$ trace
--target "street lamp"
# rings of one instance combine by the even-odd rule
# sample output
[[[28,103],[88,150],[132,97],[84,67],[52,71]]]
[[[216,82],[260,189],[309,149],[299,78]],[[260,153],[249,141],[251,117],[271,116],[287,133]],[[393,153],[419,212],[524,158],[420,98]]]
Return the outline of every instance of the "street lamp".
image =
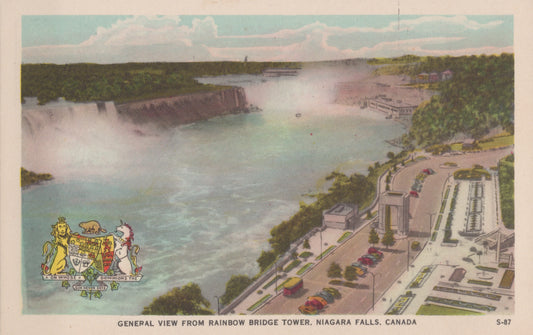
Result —
[[[369,271],[367,272],[372,275],[372,311],[374,311],[375,299],[375,276],[378,275],[380,276],[382,274],[378,273],[375,274]]]
[[[429,225],[429,236],[431,237],[432,224],[432,220],[433,216],[437,213],[433,212],[431,213],[429,212],[425,213],[428,214],[430,216]]]
[[[278,261],[276,261],[275,264],[275,273],[276,271],[275,278],[275,293],[274,291],[275,295],[273,296],[277,296],[278,286],[277,287],[278,273]]]
[[[409,239],[406,239],[407,243],[407,260],[406,271],[409,271],[409,266],[410,250],[409,252],[410,246]]]
[[[323,244],[322,241],[322,228],[320,231],[320,253],[321,251],[320,255],[320,259],[321,261],[323,256],[322,253]]]
[[[216,296],[215,297],[217,300],[217,315],[220,315],[220,311],[219,298],[220,297]]]

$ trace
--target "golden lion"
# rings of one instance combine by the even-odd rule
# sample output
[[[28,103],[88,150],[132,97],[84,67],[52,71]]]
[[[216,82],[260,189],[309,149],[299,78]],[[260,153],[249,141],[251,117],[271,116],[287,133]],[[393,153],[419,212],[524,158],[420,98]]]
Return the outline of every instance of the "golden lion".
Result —
[[[51,234],[54,238],[53,242],[46,241],[43,247],[43,255],[46,255],[46,259],[44,264],[42,264],[44,274],[56,274],[63,273],[63,271],[66,266],[66,261],[65,259],[67,255],[68,243],[71,236],[71,230],[64,217],[59,217],[55,225],[52,225],[52,230]],[[53,253],[53,259],[49,269],[47,265]],[[48,250],[49,246],[53,247],[49,250]]]

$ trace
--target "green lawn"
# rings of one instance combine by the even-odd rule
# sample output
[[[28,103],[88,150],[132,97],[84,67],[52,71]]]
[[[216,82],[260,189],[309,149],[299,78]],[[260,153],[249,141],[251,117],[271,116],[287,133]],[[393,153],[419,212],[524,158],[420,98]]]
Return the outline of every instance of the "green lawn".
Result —
[[[281,278],[281,276],[277,275],[272,279],[272,280],[263,286],[263,289],[266,289],[276,282],[277,280]]]
[[[483,313],[466,310],[457,308],[441,306],[432,304],[425,304],[420,307],[416,314],[417,315],[483,315]]]
[[[514,144],[514,135],[508,135],[510,136],[505,136],[495,137],[490,140],[486,142],[479,143],[479,147],[480,146],[482,150],[485,150],[493,148],[505,147]]]
[[[306,265],[299,270],[297,271],[297,275],[300,275],[306,272],[308,268],[312,266],[313,265],[315,264],[313,263],[307,263]]]
[[[346,239],[353,233],[351,232],[346,232],[336,241],[339,243],[343,242]]]
[[[279,285],[277,286],[275,290],[276,292],[283,288],[286,283],[292,279],[292,277],[290,277],[288,278]]]
[[[309,251],[306,251],[302,252],[299,256],[300,258],[304,258],[304,259],[309,257],[313,255],[313,253]]]
[[[316,260],[320,260],[329,253],[337,246],[333,245],[329,247],[327,248],[329,249],[327,249],[321,254],[314,259]]]
[[[293,260],[283,271],[287,273],[288,272],[289,272],[296,267],[301,263],[301,260],[295,259],[297,260]]]
[[[247,309],[249,311],[254,311],[256,309],[267,300],[271,297],[271,294],[268,294],[259,300]]]

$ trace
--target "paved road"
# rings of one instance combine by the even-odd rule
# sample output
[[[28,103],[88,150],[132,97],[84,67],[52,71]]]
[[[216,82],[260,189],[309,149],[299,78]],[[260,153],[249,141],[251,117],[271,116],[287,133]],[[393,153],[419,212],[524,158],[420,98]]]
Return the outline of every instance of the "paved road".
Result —
[[[419,198],[410,198],[410,212],[412,219],[410,223],[410,233],[407,239],[398,240],[388,251],[383,249],[385,256],[383,260],[369,270],[375,274],[375,300],[377,301],[382,295],[407,269],[407,243],[416,240],[424,244],[430,235],[429,213],[437,213],[440,208],[444,183],[454,170],[460,168],[469,168],[476,164],[480,164],[486,167],[495,166],[499,159],[509,154],[512,149],[505,149],[448,157],[433,157],[427,160],[421,161],[404,168],[397,173],[392,182],[392,190],[408,192],[416,176],[424,168],[433,168],[437,173],[426,178]],[[331,279],[327,277],[327,270],[332,262],[337,262],[343,268],[350,264],[366,251],[369,246],[368,237],[371,227],[367,226],[328,256],[319,264],[304,276],[304,287],[297,295],[290,297],[279,295],[257,311],[257,314],[298,314],[298,307],[304,303],[307,297],[327,286]],[[328,305],[321,314],[364,314],[372,311],[372,276],[368,274],[365,278],[357,278],[357,288],[349,288],[337,286],[343,297]],[[452,169],[440,167],[445,162],[454,162],[458,164],[457,168]],[[411,261],[418,255],[410,250],[409,254]],[[435,214],[432,221],[436,220]]]

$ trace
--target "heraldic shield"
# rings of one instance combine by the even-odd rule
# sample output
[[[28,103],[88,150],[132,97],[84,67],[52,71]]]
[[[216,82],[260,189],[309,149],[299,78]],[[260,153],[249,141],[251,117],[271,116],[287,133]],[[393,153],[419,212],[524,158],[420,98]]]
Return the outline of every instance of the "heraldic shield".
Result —
[[[74,291],[78,291],[82,297],[100,298],[103,292],[109,288],[113,291],[118,290],[121,283],[138,282],[143,278],[142,267],[137,265],[137,258],[140,248],[137,244],[133,244],[134,236],[133,230],[130,225],[121,220],[121,224],[115,228],[113,233],[103,236],[86,236],[90,235],[96,235],[107,231],[100,226],[98,221],[93,220],[81,222],[79,226],[84,229],[83,235],[71,231],[65,217],[59,217],[50,234],[55,238],[51,241],[46,241],[43,245],[43,254],[44,258],[41,268],[42,279],[46,281],[60,281],[63,288],[67,289],[71,286]]]
[[[69,256],[72,266],[80,273],[84,271],[92,265],[98,272],[106,273],[112,264],[114,255],[114,245],[113,236],[111,235],[99,237],[90,237],[79,235],[72,235],[69,241]]]

